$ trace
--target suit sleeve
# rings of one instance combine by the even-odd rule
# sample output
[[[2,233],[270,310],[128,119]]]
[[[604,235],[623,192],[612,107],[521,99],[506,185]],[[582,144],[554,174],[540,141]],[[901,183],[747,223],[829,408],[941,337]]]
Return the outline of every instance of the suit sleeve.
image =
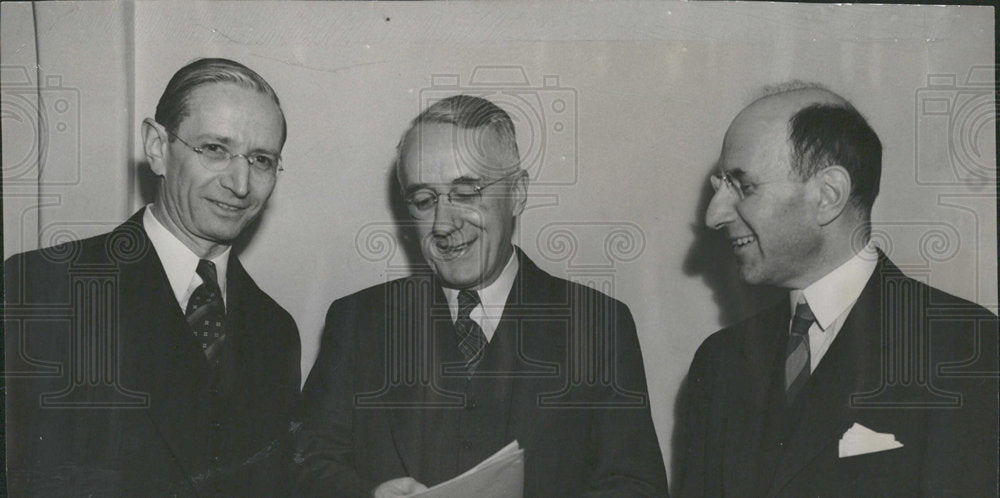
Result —
[[[341,325],[354,321],[347,318],[352,309],[341,300],[332,304],[327,316],[318,357],[303,389],[303,426],[296,439],[295,466],[301,492],[309,496],[370,496],[371,490],[379,484],[362,479],[356,469],[353,442],[353,410],[355,358],[355,330]]]
[[[41,396],[65,389],[66,378],[52,374],[55,365],[65,365],[69,358],[68,341],[69,330],[57,307],[66,302],[67,280],[66,266],[52,261],[37,250],[13,256],[3,264],[4,289],[3,358],[5,375],[0,378],[5,396],[3,410],[5,417],[5,461],[7,476],[7,490],[11,496],[38,496],[84,494],[101,494],[104,490],[120,486],[121,471],[104,460],[87,458],[93,451],[81,442],[77,428],[86,422],[89,412],[77,410],[41,409],[40,404]],[[19,316],[19,310],[31,309],[56,310],[50,318],[45,310],[28,320]],[[42,372],[29,375],[24,372]]]
[[[711,438],[710,430],[711,408],[711,374],[714,370],[714,354],[709,339],[698,349],[693,360],[685,383],[681,389],[677,403],[680,407],[674,444],[678,445],[675,455],[678,460],[674,468],[679,469],[675,484],[675,490],[683,497],[711,496],[716,493],[710,493],[707,478],[709,474],[722,476],[708,471],[709,463],[706,449]]]
[[[597,461],[585,493],[587,497],[608,496],[667,496],[667,481],[662,456],[651,417],[644,367],[634,323],[631,313],[625,305],[615,301],[613,320],[616,326],[613,330],[615,389],[606,389],[604,395],[605,401],[620,400],[624,392],[631,398],[640,397],[644,406],[625,406],[613,408],[599,408],[595,409],[594,439],[597,443]]]

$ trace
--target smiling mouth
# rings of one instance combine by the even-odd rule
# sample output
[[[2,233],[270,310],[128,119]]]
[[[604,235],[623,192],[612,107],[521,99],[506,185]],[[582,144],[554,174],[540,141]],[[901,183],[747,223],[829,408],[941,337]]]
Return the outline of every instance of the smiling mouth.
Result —
[[[734,249],[738,249],[746,246],[756,241],[756,237],[751,235],[749,236],[737,237],[730,240],[732,245]]]
[[[465,254],[469,248],[475,241],[467,241],[459,243],[451,237],[436,238],[429,243],[437,259],[445,260],[449,260],[457,258]]]
[[[225,203],[218,201],[210,200],[211,204],[212,203],[221,209],[225,211],[233,212],[237,212],[246,209],[245,207],[237,206]]]

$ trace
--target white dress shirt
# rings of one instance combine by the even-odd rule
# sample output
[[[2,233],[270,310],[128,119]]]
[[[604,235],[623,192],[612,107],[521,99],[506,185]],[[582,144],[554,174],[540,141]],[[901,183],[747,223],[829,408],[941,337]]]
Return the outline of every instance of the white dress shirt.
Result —
[[[795,289],[790,292],[792,316],[798,303],[807,302],[816,319],[809,329],[810,372],[814,371],[839,332],[844,322],[874,271],[877,263],[877,252],[870,241],[861,251],[837,268],[802,290]]]
[[[480,326],[488,342],[491,340],[502,316],[505,305],[519,268],[518,258],[515,251],[510,257],[499,277],[490,285],[477,291],[481,302],[471,313],[471,318]],[[448,303],[453,322],[457,319],[459,290],[447,288],[442,288]]]
[[[151,204],[146,206],[143,218],[143,226],[162,264],[172,290],[183,313],[186,309],[189,299],[197,287],[201,285],[203,281],[196,271],[200,258],[166,228],[154,215]],[[226,279],[228,264],[228,257],[232,247],[228,247],[223,253],[216,257],[211,259],[216,268],[218,281],[224,303],[228,304],[227,299]]]

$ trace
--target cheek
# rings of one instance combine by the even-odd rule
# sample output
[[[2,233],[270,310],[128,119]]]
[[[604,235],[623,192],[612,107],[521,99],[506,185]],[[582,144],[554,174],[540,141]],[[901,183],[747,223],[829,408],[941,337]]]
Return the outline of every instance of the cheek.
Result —
[[[276,179],[266,179],[255,181],[252,185],[251,194],[261,203],[266,202],[273,192],[276,183]]]

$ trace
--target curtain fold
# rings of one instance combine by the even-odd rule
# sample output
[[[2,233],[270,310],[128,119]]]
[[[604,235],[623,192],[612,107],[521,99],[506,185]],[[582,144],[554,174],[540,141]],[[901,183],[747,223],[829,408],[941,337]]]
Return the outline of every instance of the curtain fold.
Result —
[[[126,218],[132,210],[131,200],[134,196],[133,154],[136,132],[133,128],[134,60],[133,5],[130,1],[88,4],[52,2],[48,3],[6,3],[2,6],[3,86],[3,138],[4,256],[105,232]]]

